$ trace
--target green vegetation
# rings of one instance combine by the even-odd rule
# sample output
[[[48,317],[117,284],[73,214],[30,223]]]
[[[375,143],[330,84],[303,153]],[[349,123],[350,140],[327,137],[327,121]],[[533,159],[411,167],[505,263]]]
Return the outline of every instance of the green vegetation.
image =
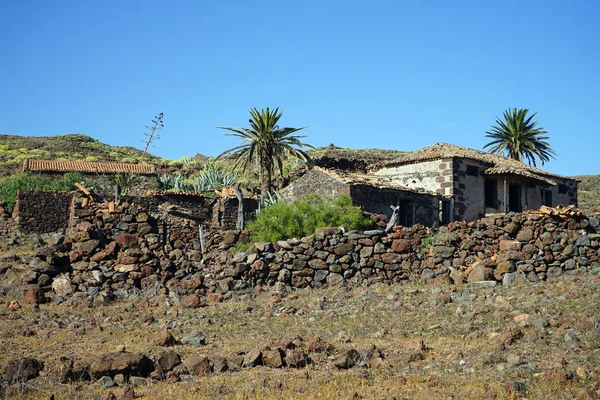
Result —
[[[302,147],[314,148],[312,146],[300,141],[304,136],[291,135],[305,128],[279,128],[278,122],[283,113],[277,108],[272,111],[268,108],[259,111],[255,108],[250,111],[251,119],[249,120],[250,128],[238,128],[219,126],[218,128],[233,132],[230,136],[235,136],[242,139],[242,144],[222,153],[218,158],[231,156],[235,159],[234,170],[240,167],[245,170],[249,163],[258,164],[261,187],[261,197],[264,198],[273,191],[274,186],[272,180],[276,168],[283,177],[283,161],[288,158],[295,158],[307,162],[311,159]]]
[[[496,125],[492,126],[490,131],[486,132],[486,137],[493,140],[484,146],[484,148],[490,147],[490,152],[495,154],[506,155],[511,158],[524,162],[526,160],[531,164],[536,165],[536,158],[540,159],[542,166],[557,154],[552,148],[548,142],[549,137],[546,130],[537,126],[538,122],[533,120],[537,113],[527,116],[529,109],[518,109],[514,108],[504,112],[504,121],[497,118]]]
[[[138,163],[143,161],[143,152],[135,148],[123,146],[111,146],[87,136],[79,134],[66,134],[49,137],[40,137],[9,135],[0,135],[0,176],[6,176],[18,173],[21,169],[22,163],[25,159],[65,159],[77,161],[101,161]],[[159,158],[147,154],[144,161],[148,163],[159,164]]]
[[[12,211],[15,205],[17,192],[20,190],[46,190],[69,191],[74,189],[74,183],[81,182],[88,184],[83,176],[77,173],[67,173],[61,180],[52,180],[47,176],[31,174],[25,174],[13,175],[8,177],[0,178],[0,200],[7,202],[8,210]]]
[[[159,181],[160,185],[163,190],[172,191],[193,192],[197,193],[217,190],[222,188],[236,185],[238,181],[238,177],[232,172],[224,172],[222,163],[218,163],[213,160],[205,164],[204,168],[199,173],[193,174],[186,178],[186,176],[180,172],[174,173],[164,173],[159,176]],[[195,162],[191,157],[189,163]]]
[[[342,226],[348,230],[363,230],[372,227],[372,221],[365,216],[358,207],[352,205],[351,197],[345,195],[333,200],[327,197],[316,195],[308,195],[290,204],[284,203],[277,203],[265,209],[252,221],[247,225],[253,242],[266,241],[270,242],[295,237],[300,238],[314,234],[316,228],[330,226]]]
[[[443,236],[440,232],[434,233],[432,232],[426,237],[422,239],[421,244],[421,253],[425,253]]]

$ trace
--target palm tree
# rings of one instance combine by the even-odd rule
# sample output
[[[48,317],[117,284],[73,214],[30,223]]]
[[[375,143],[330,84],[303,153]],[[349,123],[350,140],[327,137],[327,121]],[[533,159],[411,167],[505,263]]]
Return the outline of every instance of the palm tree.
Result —
[[[237,128],[222,126],[217,127],[232,132],[226,136],[234,136],[242,138],[241,144],[220,154],[218,158],[229,156],[233,156],[235,160],[234,169],[241,167],[244,171],[250,163],[256,163],[260,167],[261,197],[266,198],[273,190],[272,178],[276,166],[283,174],[283,159],[289,156],[294,157],[306,162],[310,161],[308,154],[302,150],[303,147],[314,148],[313,146],[304,143],[299,140],[307,136],[297,136],[292,134],[306,128],[279,128],[278,122],[283,113],[277,108],[272,111],[268,108],[259,111],[255,108],[250,111],[249,128]]]
[[[549,137],[546,130],[538,126],[538,121],[532,121],[537,113],[527,116],[529,109],[509,109],[504,112],[504,122],[496,117],[496,125],[492,126],[490,131],[486,132],[486,136],[493,140],[484,146],[484,149],[490,147],[489,152],[496,154],[504,155],[522,162],[526,159],[530,165],[536,165],[536,157],[540,159],[542,166],[557,154],[552,148],[548,142]]]

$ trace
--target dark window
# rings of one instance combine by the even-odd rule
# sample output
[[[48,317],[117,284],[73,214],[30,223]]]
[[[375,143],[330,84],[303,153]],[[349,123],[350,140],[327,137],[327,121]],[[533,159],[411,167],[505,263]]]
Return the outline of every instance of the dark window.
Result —
[[[497,208],[498,204],[497,184],[497,180],[485,180],[485,206],[492,208]]]
[[[547,206],[551,207],[553,206],[552,201],[552,191],[550,190],[544,190],[544,205]]]
[[[563,194],[567,194],[569,189],[567,185],[561,184],[559,184],[558,187],[558,193]]]
[[[479,176],[479,169],[477,166],[467,165],[466,174],[466,175],[473,176]]]
[[[442,207],[441,220],[441,225],[445,225],[451,222],[451,204],[450,200],[441,200]]]
[[[521,195],[522,189],[521,185],[517,184],[510,184],[509,187],[509,211],[517,212],[521,212],[522,210]]]
[[[401,200],[399,204],[400,208],[398,216],[398,224],[404,226],[413,226],[413,201],[409,200]]]

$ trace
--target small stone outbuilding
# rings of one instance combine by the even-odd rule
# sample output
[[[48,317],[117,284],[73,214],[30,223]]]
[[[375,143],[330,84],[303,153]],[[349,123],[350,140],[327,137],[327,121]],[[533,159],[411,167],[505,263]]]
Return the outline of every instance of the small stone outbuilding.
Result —
[[[487,215],[521,211],[531,209],[538,209],[543,205],[554,207],[558,205],[577,205],[577,180],[548,172],[513,159],[446,143],[438,143],[412,153],[399,159],[374,166],[369,172],[389,179],[396,184],[416,189],[428,190],[447,197],[442,206],[442,223],[458,220],[471,221]]]
[[[314,167],[303,176],[282,190],[280,194],[282,201],[290,202],[309,194],[318,194],[335,198],[345,194],[350,196],[354,204],[367,213],[384,214],[389,218],[393,212],[390,206],[400,206],[400,211],[398,224],[408,226],[418,223],[428,226],[435,226],[439,220],[439,203],[441,196],[421,189],[410,189],[394,183],[386,177],[362,174],[349,173],[344,171],[326,169],[318,167]]]

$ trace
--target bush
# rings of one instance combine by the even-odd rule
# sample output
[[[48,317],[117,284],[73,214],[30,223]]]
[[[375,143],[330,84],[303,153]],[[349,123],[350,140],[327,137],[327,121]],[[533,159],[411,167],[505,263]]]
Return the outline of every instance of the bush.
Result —
[[[342,226],[348,230],[363,230],[372,227],[372,221],[364,215],[358,207],[352,205],[351,197],[344,195],[334,200],[327,197],[316,195],[308,195],[290,204],[284,203],[277,203],[264,209],[248,226],[252,241],[257,242],[264,241],[271,242],[294,237],[302,237],[312,235],[317,228],[328,226]]]
[[[41,175],[27,175],[29,174],[14,175],[0,179],[0,200],[6,201],[8,210],[12,211],[15,205],[17,192],[20,190],[45,190],[70,191],[75,189],[74,183],[79,182],[88,185],[89,181],[84,178],[80,173],[66,173],[62,179],[58,180],[51,180],[49,177]]]
[[[37,175],[15,175],[0,179],[0,200],[6,201],[9,211],[13,210],[16,200],[16,195],[19,190],[47,190],[52,186],[49,178]]]

